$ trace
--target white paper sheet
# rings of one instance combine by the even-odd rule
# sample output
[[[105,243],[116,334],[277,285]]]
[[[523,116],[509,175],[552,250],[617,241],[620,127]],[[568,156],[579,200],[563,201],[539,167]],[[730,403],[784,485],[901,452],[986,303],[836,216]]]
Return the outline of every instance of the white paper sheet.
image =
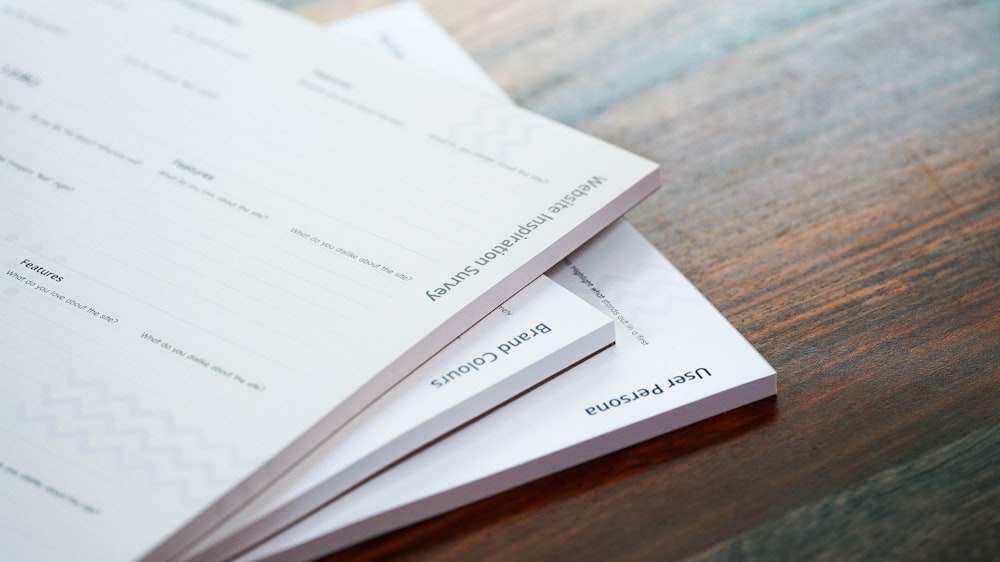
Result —
[[[418,2],[404,1],[387,5],[328,25],[327,29],[337,37],[348,39],[376,52],[417,67],[497,98],[506,99],[507,95],[472,58],[455,41],[433,17]]]
[[[158,559],[177,549],[197,529],[222,518],[385,390],[656,185],[656,165],[538,117],[330,41],[315,26],[266,5],[230,0],[211,2],[71,2],[8,0],[0,2],[0,373],[6,391],[0,395],[0,559]]]

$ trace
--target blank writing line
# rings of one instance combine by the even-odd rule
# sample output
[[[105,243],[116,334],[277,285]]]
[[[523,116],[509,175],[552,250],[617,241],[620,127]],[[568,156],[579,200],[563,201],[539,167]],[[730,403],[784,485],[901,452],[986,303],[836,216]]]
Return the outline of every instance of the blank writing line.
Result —
[[[328,351],[308,342],[299,335],[293,336],[281,331],[274,329],[273,327],[260,322],[252,317],[242,314],[228,307],[208,299],[204,297],[198,296],[198,298],[216,307],[224,310],[231,314],[242,318],[249,322],[266,329],[271,332],[289,339],[296,342],[300,345],[304,345],[314,350],[322,352]]]
[[[224,283],[220,282],[220,284],[241,295],[249,299],[254,300],[262,304],[285,314],[294,319],[306,322],[312,321],[312,319],[296,314],[288,312],[287,308],[262,299],[237,287]],[[289,293],[290,295],[309,304],[346,320],[350,320],[341,313],[337,311],[294,294]],[[275,286],[261,280],[256,280],[261,283],[276,288]]]
[[[389,299],[394,295],[383,291],[334,269],[325,266],[296,254],[287,249],[279,248],[281,252],[292,258],[300,261],[311,266],[342,278],[353,283],[362,288],[369,290]],[[370,270],[371,268],[360,263],[349,257],[338,253],[334,253],[342,259],[357,266]],[[380,278],[385,278],[385,276],[380,276]]]
[[[126,362],[125,368],[137,372],[147,373],[164,380],[169,379],[168,374],[146,362],[139,362],[130,355],[119,352],[115,354],[115,363]],[[40,342],[43,347],[51,345],[53,340],[42,338],[30,332],[26,331],[23,327],[7,321],[0,317],[0,323],[5,324],[13,329],[20,335],[26,335]],[[208,416],[224,421],[231,421],[239,417],[230,415],[230,410],[223,408],[219,408],[211,411],[197,410],[198,416]],[[14,348],[0,341],[0,347],[5,345],[9,349],[57,371],[61,368],[47,361],[47,360],[27,352],[21,348]],[[64,323],[58,322],[46,317],[37,317],[58,329],[69,331],[103,349],[103,343],[84,336],[78,332],[66,327]],[[118,376],[132,384],[142,387],[143,391],[165,399],[163,394],[145,384],[138,383],[136,377],[128,377],[124,374],[112,376]],[[75,358],[76,362],[80,364],[86,364],[94,358],[89,355],[85,355],[72,351],[65,346],[59,346],[60,351]],[[32,314],[35,312],[9,301],[8,303]],[[21,375],[36,382],[44,382],[35,377],[28,375]],[[216,395],[215,399],[221,399],[227,403],[233,403],[227,398]]]
[[[265,265],[280,272],[285,275],[296,278],[338,298],[353,303],[370,311],[376,310],[369,304],[343,294],[327,286],[318,283],[300,275],[285,270],[278,266],[265,262],[261,262]],[[263,282],[263,280],[251,273],[241,270],[236,270],[244,275],[252,279]],[[311,303],[316,304],[294,293],[286,291],[289,294]]]
[[[288,367],[278,360],[264,355],[253,349],[231,339],[165,310],[157,306],[69,266],[61,264],[61,268],[68,270],[94,283],[119,294],[131,300],[176,320],[211,336],[235,346],[251,354],[274,364],[288,371]],[[37,256],[47,259],[52,259],[20,244],[13,243]],[[138,272],[146,275],[157,281],[165,282],[149,273],[131,267]],[[109,255],[113,260],[115,258]]]

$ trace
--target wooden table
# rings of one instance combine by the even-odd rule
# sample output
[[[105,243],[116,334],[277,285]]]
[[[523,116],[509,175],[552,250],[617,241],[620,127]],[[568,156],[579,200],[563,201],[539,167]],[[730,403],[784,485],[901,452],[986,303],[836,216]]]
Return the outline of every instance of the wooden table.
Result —
[[[997,559],[1000,555],[1000,3],[967,1],[756,1],[475,0],[462,2],[426,1],[425,5],[520,104],[661,162],[664,188],[628,216],[778,369],[778,397],[688,427],[342,552],[330,560],[423,559],[497,560],[804,559]],[[380,2],[331,0],[312,3],[281,2],[320,22],[356,13]]]

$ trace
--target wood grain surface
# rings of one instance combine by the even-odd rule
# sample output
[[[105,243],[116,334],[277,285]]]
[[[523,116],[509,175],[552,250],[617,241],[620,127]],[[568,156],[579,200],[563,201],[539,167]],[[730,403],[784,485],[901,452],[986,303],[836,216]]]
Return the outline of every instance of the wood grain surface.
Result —
[[[329,560],[434,559],[474,560],[871,559],[932,560],[1000,559],[1000,1],[755,1],[476,0],[461,2],[425,1],[428,9],[520,104],[662,163],[664,188],[627,217],[682,270],[778,370],[778,399],[757,403],[635,446],[336,554]],[[284,4],[321,23],[356,13],[381,2],[333,0]]]

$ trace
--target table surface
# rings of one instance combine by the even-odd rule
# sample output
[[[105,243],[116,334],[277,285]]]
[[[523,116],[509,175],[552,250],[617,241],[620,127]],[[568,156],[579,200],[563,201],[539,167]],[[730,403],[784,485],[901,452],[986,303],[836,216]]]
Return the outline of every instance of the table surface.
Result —
[[[1000,546],[1000,2],[965,0],[672,1],[426,0],[424,5],[519,104],[661,162],[664,187],[627,217],[675,263],[778,370],[778,395],[340,552],[330,560],[427,559],[495,560],[804,559],[998,559]],[[321,23],[352,14],[384,2],[273,0]]]

